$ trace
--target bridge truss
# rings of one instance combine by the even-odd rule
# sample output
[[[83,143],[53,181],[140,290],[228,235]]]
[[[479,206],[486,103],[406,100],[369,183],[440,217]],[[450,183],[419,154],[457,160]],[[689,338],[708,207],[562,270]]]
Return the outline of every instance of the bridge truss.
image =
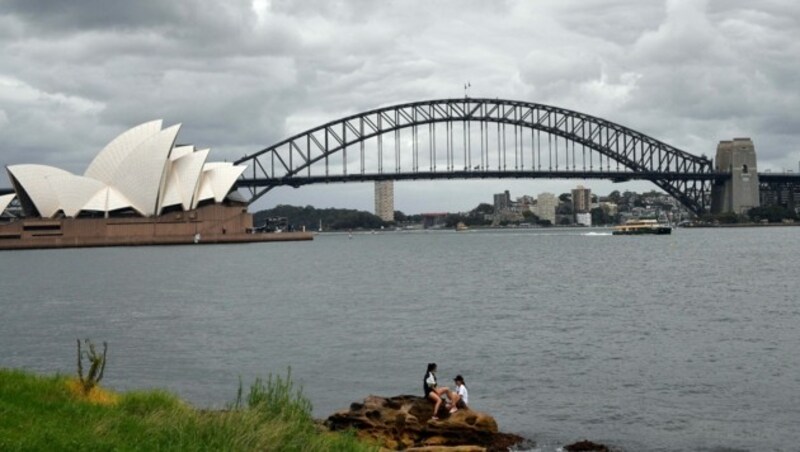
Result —
[[[500,178],[599,178],[620,181],[637,179],[650,181],[674,197],[695,214],[702,214],[710,204],[710,190],[713,183],[728,176],[713,171],[712,160],[691,154],[623,126],[582,113],[542,104],[506,100],[465,98],[424,101],[381,108],[339,119],[301,133],[236,161],[249,167],[237,182],[236,187],[248,189],[251,203],[276,187],[335,182],[386,180]]]

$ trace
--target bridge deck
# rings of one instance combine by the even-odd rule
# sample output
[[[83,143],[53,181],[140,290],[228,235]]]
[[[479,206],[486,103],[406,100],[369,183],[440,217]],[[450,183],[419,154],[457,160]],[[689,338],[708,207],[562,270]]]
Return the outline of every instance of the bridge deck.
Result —
[[[337,174],[287,177],[277,178],[251,178],[243,177],[236,182],[236,187],[270,187],[287,186],[298,187],[303,185],[319,183],[362,182],[389,180],[401,181],[406,180],[496,179],[508,178],[517,179],[537,179],[541,178],[556,179],[608,179],[618,182],[633,180],[695,180],[714,181],[723,180],[730,177],[729,173],[679,173],[645,172],[634,173],[629,171],[604,171],[600,170],[590,171],[550,170],[510,170],[500,171],[470,170],[457,171],[361,174]]]

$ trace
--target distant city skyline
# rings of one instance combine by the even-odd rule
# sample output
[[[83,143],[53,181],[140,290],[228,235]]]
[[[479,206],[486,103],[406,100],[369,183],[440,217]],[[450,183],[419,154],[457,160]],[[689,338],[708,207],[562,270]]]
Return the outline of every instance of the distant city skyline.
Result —
[[[536,196],[540,192],[550,192],[557,196],[563,193],[569,193],[579,185],[583,185],[599,196],[604,196],[615,190],[623,191],[648,192],[652,190],[663,193],[656,185],[645,181],[635,181],[622,183],[600,180],[542,180],[522,181],[514,179],[491,180],[447,181],[395,181],[393,189],[394,209],[409,214],[429,212],[456,212],[469,211],[481,203],[493,204],[493,194],[509,191],[512,199],[524,195]],[[374,212],[374,182],[344,183],[304,186],[299,188],[281,187],[274,190],[274,196],[282,201],[275,203],[271,194],[256,202],[253,209],[258,210],[271,207],[277,204],[302,205],[312,205],[318,208],[351,208]],[[320,202],[319,191],[340,192],[342,197]],[[465,184],[474,186],[469,191],[469,197],[460,194]]]

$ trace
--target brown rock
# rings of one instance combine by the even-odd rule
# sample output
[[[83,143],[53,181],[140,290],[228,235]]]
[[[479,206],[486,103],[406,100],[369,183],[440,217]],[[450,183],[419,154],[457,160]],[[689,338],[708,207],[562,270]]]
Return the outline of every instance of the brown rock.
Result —
[[[332,430],[355,429],[360,437],[375,440],[387,448],[398,450],[408,449],[423,451],[456,451],[461,452],[482,450],[495,451],[505,450],[523,440],[520,436],[498,432],[497,422],[488,414],[469,409],[461,409],[451,415],[442,407],[438,414],[439,420],[432,420],[433,402],[421,397],[406,395],[387,398],[370,395],[361,403],[352,403],[349,410],[342,410],[330,416],[324,423]]]
[[[591,442],[592,441],[584,440],[565,446],[564,449],[569,452],[609,452],[608,447],[604,445]]]
[[[406,452],[485,452],[486,448],[481,447],[477,446],[426,446],[424,447],[414,447],[407,449],[406,448]]]

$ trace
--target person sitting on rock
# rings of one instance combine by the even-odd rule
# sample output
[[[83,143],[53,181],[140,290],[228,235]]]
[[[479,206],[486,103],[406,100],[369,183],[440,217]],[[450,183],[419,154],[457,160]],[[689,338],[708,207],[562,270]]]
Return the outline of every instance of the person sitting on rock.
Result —
[[[450,392],[447,387],[437,387],[437,382],[435,374],[437,369],[436,363],[428,363],[426,372],[423,381],[423,385],[425,397],[435,402],[433,413],[432,420],[438,420],[437,414],[442,401],[442,397]]]
[[[468,404],[468,391],[463,378],[460,374],[455,377],[454,381],[456,386],[454,391],[448,391],[448,398],[450,401],[450,414],[457,412],[460,409],[466,409]]]

